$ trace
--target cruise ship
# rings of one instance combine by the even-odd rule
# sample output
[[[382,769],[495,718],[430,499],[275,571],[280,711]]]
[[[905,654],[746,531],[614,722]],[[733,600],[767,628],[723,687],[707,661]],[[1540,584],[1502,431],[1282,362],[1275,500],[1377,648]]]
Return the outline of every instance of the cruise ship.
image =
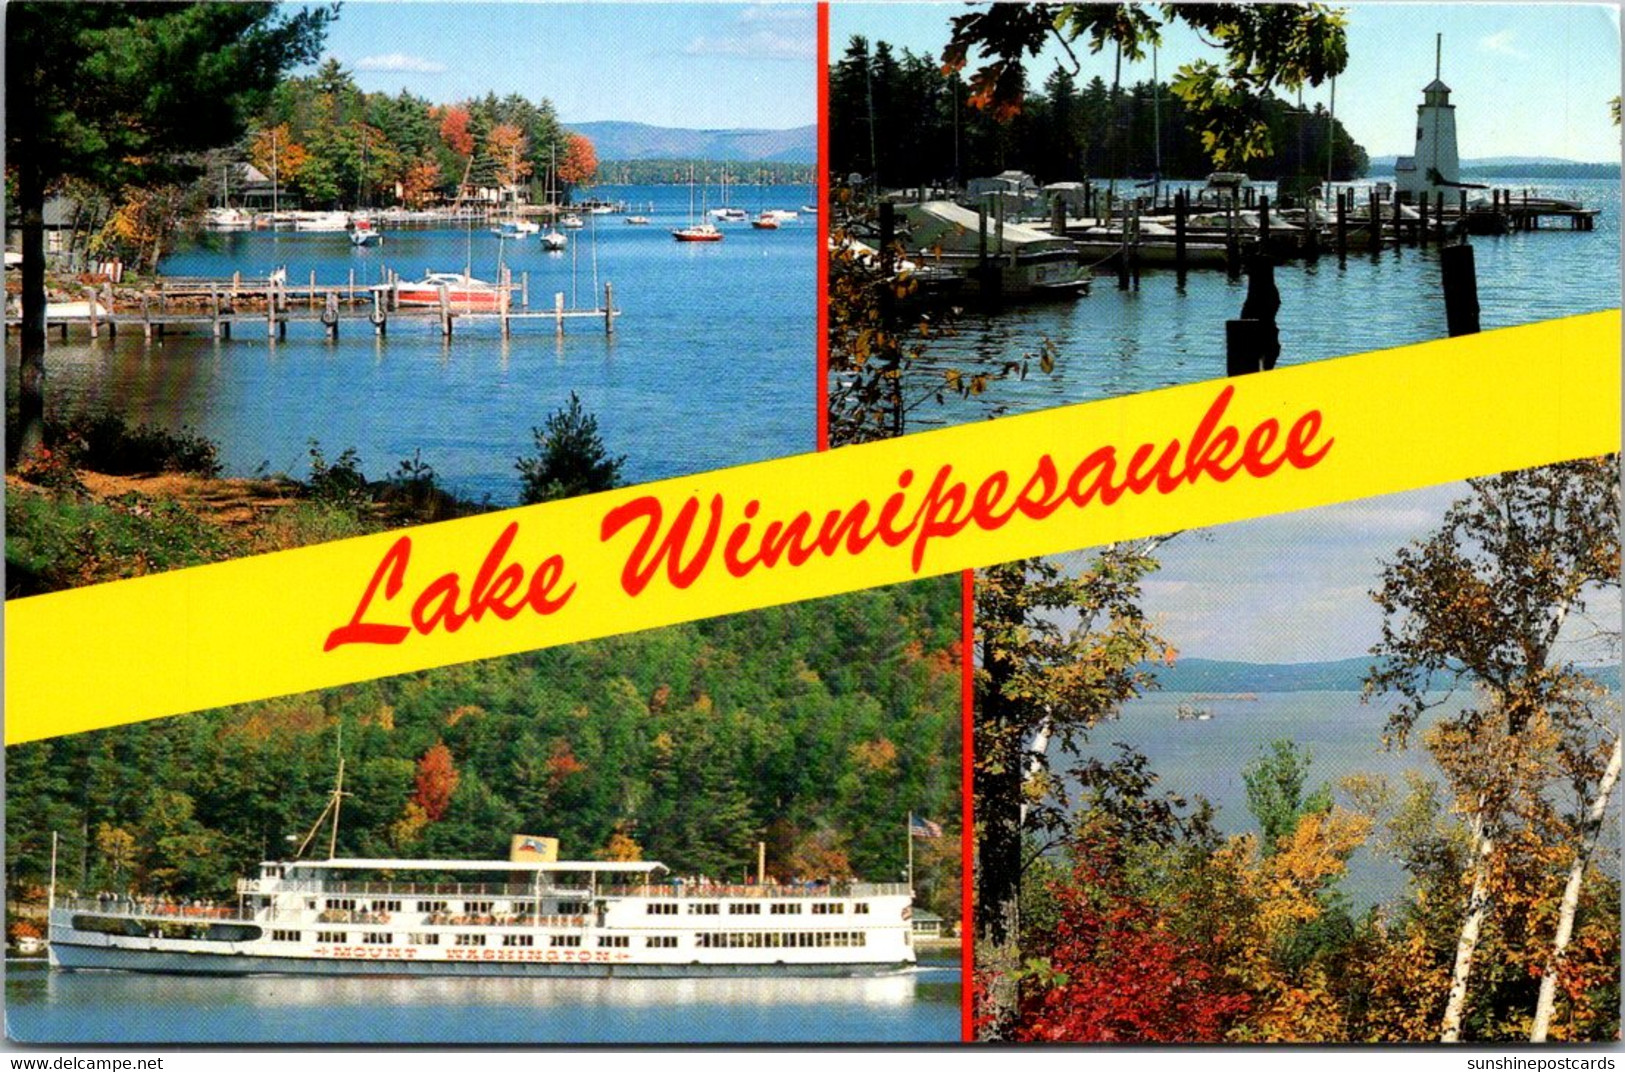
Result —
[[[257,877],[239,880],[234,904],[184,903],[119,895],[52,897],[48,944],[51,963],[58,968],[201,974],[673,977],[762,975],[825,976],[878,975],[906,970],[915,963],[910,922],[912,894],[907,885],[851,882],[727,884],[672,875],[660,862],[557,861],[554,840],[517,836],[508,861],[337,858],[263,862]]]

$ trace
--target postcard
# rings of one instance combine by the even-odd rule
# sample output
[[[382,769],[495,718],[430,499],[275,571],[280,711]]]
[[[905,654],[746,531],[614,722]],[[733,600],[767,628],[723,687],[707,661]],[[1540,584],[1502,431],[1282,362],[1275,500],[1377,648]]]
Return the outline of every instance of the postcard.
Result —
[[[707,4],[523,3],[110,5],[13,3],[6,17],[6,1037],[11,1047],[928,1046],[963,1043],[1112,1046],[1605,1043],[1619,1038],[1620,28],[1616,9],[1586,5]]]

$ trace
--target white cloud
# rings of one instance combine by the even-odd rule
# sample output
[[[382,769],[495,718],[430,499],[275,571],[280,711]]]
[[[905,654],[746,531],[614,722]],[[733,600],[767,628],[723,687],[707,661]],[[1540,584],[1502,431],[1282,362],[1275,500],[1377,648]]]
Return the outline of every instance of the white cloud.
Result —
[[[1526,54],[1515,47],[1513,43],[1515,35],[1509,28],[1481,38],[1478,43],[1480,50],[1487,52],[1517,58],[1526,58]]]
[[[385,72],[441,73],[447,70],[444,64],[428,59],[399,52],[363,57],[355,63],[356,69],[364,71]]]
[[[750,33],[713,37],[697,36],[683,49],[686,55],[721,55],[772,60],[810,60],[816,58],[816,45],[811,35],[794,35],[763,29]]]

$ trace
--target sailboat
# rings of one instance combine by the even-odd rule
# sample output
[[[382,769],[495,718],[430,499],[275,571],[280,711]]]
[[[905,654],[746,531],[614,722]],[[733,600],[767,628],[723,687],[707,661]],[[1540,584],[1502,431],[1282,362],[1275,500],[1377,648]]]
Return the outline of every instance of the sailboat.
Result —
[[[690,226],[672,231],[673,238],[680,242],[721,242],[724,236],[718,228],[709,222],[694,223],[694,172],[691,164],[690,175]]]
[[[540,236],[541,243],[549,251],[561,251],[568,245],[568,237],[557,229],[557,225],[550,225],[548,231]],[[549,206],[557,220],[556,144],[550,152],[549,187]]]

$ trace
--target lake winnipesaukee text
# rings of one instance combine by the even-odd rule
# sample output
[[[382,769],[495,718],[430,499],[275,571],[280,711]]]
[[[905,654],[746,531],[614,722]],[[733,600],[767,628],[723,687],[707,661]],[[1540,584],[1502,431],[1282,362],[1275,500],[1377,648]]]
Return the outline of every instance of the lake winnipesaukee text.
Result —
[[[912,573],[921,574],[929,546],[972,526],[993,533],[1018,516],[1043,522],[1063,507],[1111,506],[1125,495],[1172,494],[1204,477],[1222,485],[1239,474],[1267,480],[1285,464],[1301,471],[1315,467],[1336,442],[1322,435],[1322,411],[1307,409],[1283,431],[1282,422],[1268,417],[1244,432],[1225,417],[1236,388],[1228,384],[1213,399],[1189,439],[1140,444],[1122,465],[1116,445],[1099,446],[1076,463],[1065,478],[1052,453],[1040,454],[1028,473],[1014,478],[1006,469],[993,470],[974,487],[955,477],[952,463],[941,464],[922,494],[911,467],[898,472],[895,490],[877,506],[867,497],[826,513],[817,524],[808,510],[785,519],[762,519],[760,500],[749,499],[734,513],[722,494],[711,495],[701,525],[702,496],[690,495],[669,519],[660,496],[645,494],[612,508],[603,518],[598,539],[607,545],[628,533],[633,541],[618,580],[626,595],[636,598],[662,575],[671,589],[686,590],[716,566],[739,580],[762,568],[799,567],[816,557],[862,556],[876,540],[888,548],[909,547]],[[404,534],[388,548],[365,585],[349,622],[327,634],[324,652],[349,644],[398,645],[416,634],[453,633],[489,614],[506,622],[528,609],[544,617],[561,611],[576,593],[577,583],[565,581],[566,562],[561,554],[549,555],[530,570],[506,559],[520,529],[514,520],[496,538],[465,589],[460,571],[438,574],[405,602],[413,538]]]

